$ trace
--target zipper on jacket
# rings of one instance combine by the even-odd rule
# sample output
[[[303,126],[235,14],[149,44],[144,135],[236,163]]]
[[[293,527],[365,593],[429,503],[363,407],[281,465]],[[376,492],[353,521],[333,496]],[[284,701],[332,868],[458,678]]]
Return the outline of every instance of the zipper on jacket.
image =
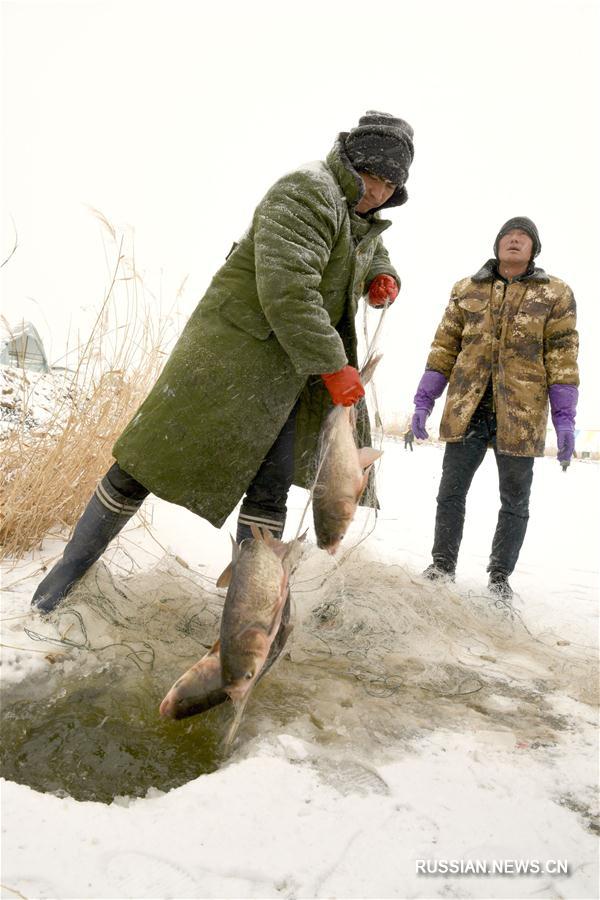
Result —
[[[500,277],[498,277],[494,280],[493,287],[493,296],[491,299],[491,315],[494,340],[498,346],[497,352],[499,357],[499,350],[503,324],[503,318],[506,306],[506,294],[509,283]],[[495,415],[496,412],[496,380],[494,377],[494,354],[492,354],[492,369],[491,373],[492,387],[492,410]],[[499,296],[498,285],[502,285],[502,297],[497,303],[496,300]]]

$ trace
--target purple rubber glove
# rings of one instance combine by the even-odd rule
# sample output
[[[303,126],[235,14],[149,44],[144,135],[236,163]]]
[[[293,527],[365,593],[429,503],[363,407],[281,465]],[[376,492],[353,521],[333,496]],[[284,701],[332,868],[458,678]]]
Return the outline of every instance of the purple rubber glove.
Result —
[[[415,410],[411,423],[411,427],[416,438],[423,440],[428,439],[428,434],[425,428],[426,419],[433,409],[436,400],[443,392],[448,382],[445,376],[434,370],[425,370],[419,384],[414,398]]]
[[[428,433],[425,428],[425,424],[428,414],[427,410],[420,408],[415,410],[411,422],[411,428],[414,434],[417,439],[424,440],[428,438]]]
[[[557,457],[559,462],[568,462],[573,454],[575,446],[575,420],[578,397],[578,389],[575,385],[567,384],[554,384],[549,387],[549,397],[552,421],[556,431],[558,452]]]

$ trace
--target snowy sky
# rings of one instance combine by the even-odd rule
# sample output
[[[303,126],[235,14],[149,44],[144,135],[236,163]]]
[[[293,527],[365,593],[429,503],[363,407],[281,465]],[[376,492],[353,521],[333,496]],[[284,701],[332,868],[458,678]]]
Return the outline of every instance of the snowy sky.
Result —
[[[87,207],[98,207],[116,226],[134,226],[137,264],[151,289],[169,301],[186,274],[189,278],[180,307],[187,317],[232,244],[248,225],[254,207],[272,181],[298,164],[325,156],[339,130],[349,130],[366,109],[383,109],[405,118],[414,126],[416,154],[408,183],[409,203],[393,213],[386,245],[403,279],[403,293],[387,317],[378,385],[384,409],[409,410],[435,328],[455,280],[475,271],[490,254],[497,228],[511,215],[529,215],[537,223],[544,247],[538,263],[572,285],[579,303],[582,382],[579,426],[592,427],[598,423],[598,342],[597,249],[600,245],[598,6],[593,0],[508,0],[501,4],[467,0],[376,0],[367,6],[352,0],[303,0],[302,4],[232,0],[222,4],[174,0],[85,0],[65,2],[3,2],[3,259],[13,246],[12,217],[20,235],[18,251],[1,273],[5,315],[13,322],[24,316],[36,323],[54,360],[62,354],[68,329],[88,329],[109,280],[101,229]]]

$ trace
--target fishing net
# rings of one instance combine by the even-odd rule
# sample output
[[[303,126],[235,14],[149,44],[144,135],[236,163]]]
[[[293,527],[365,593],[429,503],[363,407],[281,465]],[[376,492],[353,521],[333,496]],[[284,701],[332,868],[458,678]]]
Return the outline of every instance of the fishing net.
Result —
[[[179,665],[186,668],[202,655],[218,636],[224,593],[216,589],[214,583],[188,568],[184,562],[166,553],[154,566],[124,578],[114,574],[104,562],[97,563],[87,575],[68,595],[51,618],[46,628],[25,627],[29,639],[58,647],[72,655],[76,652],[82,666],[90,668],[113,661],[143,671],[164,671]]]
[[[555,732],[569,728],[568,716],[558,711],[557,697],[588,704],[596,703],[597,665],[594,648],[549,632],[538,634],[515,608],[489,596],[452,585],[427,582],[404,567],[374,558],[364,542],[375,526],[376,510],[359,510],[345,549],[333,558],[309,545],[292,579],[294,630],[276,667],[257,685],[242,728],[260,735],[281,727],[324,741],[351,736],[353,743],[388,742],[390,738],[416,739],[427,728],[503,730],[525,738],[553,742]],[[206,653],[218,636],[224,596],[212,580],[167,553],[151,569],[117,577],[102,561],[94,567],[48,621],[24,628],[30,646],[38,646],[65,670],[84,674],[102,668],[127,679],[133,690],[151,691],[154,705],[181,674]],[[309,497],[297,533],[304,531],[310,501]],[[368,356],[376,344],[378,329],[370,341],[365,335]],[[382,435],[376,435],[372,445],[381,447]]]
[[[308,599],[310,612],[304,616],[301,637],[307,653],[348,658],[364,669],[365,691],[385,695],[411,685],[449,697],[482,685],[484,679],[544,686],[546,690],[563,690],[588,703],[595,699],[595,685],[589,679],[596,665],[592,648],[568,642],[550,633],[537,638],[527,626],[520,612],[511,605],[482,593],[460,591],[453,585],[428,582],[403,567],[371,559],[367,550],[349,551],[343,564],[337,567],[317,554],[312,554],[297,575],[293,591],[301,609]]]
[[[416,738],[423,728],[466,728],[509,729],[526,738],[550,742],[552,733],[569,728],[569,722],[553,709],[552,699],[557,693],[585,703],[595,703],[596,667],[594,649],[560,639],[559,634],[534,635],[519,613],[485,595],[460,591],[453,585],[430,584],[404,568],[373,559],[365,549],[358,548],[339,565],[312,545],[307,548],[292,581],[294,629],[279,663],[257,687],[242,728],[247,736],[272,732],[277,726],[317,740],[348,739],[386,744],[393,738]],[[82,672],[108,666],[147,686],[149,675],[156,700],[163,696],[175,679],[201,657],[217,638],[224,596],[210,580],[167,553],[152,569],[117,579],[103,563],[98,563],[43,628],[25,628],[28,639],[63,652],[68,663]]]

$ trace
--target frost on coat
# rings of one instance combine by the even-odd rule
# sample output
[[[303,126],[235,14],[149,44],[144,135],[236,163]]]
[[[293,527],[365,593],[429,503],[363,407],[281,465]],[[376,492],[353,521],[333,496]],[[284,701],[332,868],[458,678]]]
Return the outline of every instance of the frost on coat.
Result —
[[[310,485],[321,424],[331,405],[319,373],[337,371],[347,363],[357,365],[357,341],[354,322],[359,300],[376,274],[389,273],[399,281],[379,235],[392,224],[373,213],[363,218],[352,212],[362,193],[362,182],[349,163],[339,139],[325,162],[311,164],[287,175],[274,184],[257,207],[250,228],[235,245],[187,323],[157,383],[114,446],[113,452],[120,466],[158,496],[186,507],[219,527],[240,500],[299,397],[301,401],[296,424],[295,484]],[[367,410],[363,402],[359,409],[358,431],[361,443],[370,444]]]
[[[451,442],[461,440],[491,376],[497,420],[497,447],[500,452],[518,456],[542,456],[544,451],[548,411],[548,389],[551,384],[560,383],[578,385],[576,307],[572,291],[566,283],[536,268],[527,278],[507,283],[496,276],[490,260],[478,273],[455,284],[450,300],[435,336],[427,362],[427,368],[439,371],[449,379],[448,392],[440,427],[440,439]]]

